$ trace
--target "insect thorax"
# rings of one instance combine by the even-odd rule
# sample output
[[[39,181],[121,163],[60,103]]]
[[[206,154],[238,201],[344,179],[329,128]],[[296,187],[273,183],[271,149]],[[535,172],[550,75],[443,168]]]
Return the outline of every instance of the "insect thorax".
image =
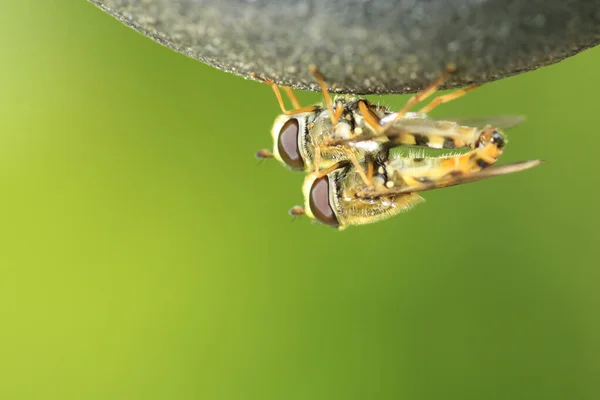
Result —
[[[364,184],[359,175],[353,167],[349,167],[335,171],[330,175],[332,191],[330,200],[332,203],[341,226],[360,225],[372,223],[389,218],[397,214],[408,210],[424,200],[417,194],[400,195],[387,198],[369,199],[361,199],[356,196],[357,192],[364,189]],[[377,176],[373,177],[376,181]]]
[[[338,139],[350,139],[371,131],[370,130],[358,107],[358,102],[366,100],[351,96],[339,96],[334,99],[335,110],[343,106],[343,110],[337,123],[334,126],[327,108],[321,107],[315,112],[305,116],[305,123],[306,129],[303,144],[303,156],[307,166],[314,166],[315,156],[315,148],[318,147],[320,151],[320,165],[323,169],[332,165],[341,160],[346,160],[348,157],[347,150],[350,146],[332,146],[327,142]],[[355,151],[360,152],[364,150],[357,146]],[[362,141],[361,145],[368,146],[368,143]],[[384,112],[377,112],[378,115],[383,116]]]

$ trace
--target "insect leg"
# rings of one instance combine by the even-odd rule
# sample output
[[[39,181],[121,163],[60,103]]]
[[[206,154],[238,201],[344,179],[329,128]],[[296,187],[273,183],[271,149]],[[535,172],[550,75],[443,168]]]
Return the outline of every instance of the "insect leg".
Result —
[[[288,111],[286,109],[279,88],[275,83],[271,81],[261,77],[252,72],[251,77],[262,81],[268,85],[272,88],[276,97],[281,110],[283,114],[287,115],[300,114],[298,113],[311,112],[317,109],[315,106],[297,107],[299,104],[297,99],[291,90],[291,89],[283,87],[289,97],[290,93],[291,95],[290,100],[292,101],[293,105],[298,108]]]
[[[365,101],[359,101],[358,104],[359,110],[362,116],[365,120],[368,125],[373,131],[377,132],[380,127],[380,118],[374,114],[371,110],[367,105]]]
[[[368,169],[366,173],[352,150],[345,147],[344,146],[343,150],[348,156],[348,158],[367,187],[372,188],[372,180],[373,166],[370,161],[367,166]]]
[[[437,79],[430,85],[409,99],[409,100],[400,111],[397,112],[395,118],[390,121],[384,125],[378,128],[379,133],[383,133],[387,129],[392,126],[394,122],[401,118],[405,116],[406,114],[413,106],[427,98],[437,91],[440,87],[456,69],[456,66],[454,64],[450,64],[438,79]]]
[[[337,162],[333,165],[319,172],[315,172],[311,174],[313,174],[318,178],[325,176],[334,171],[337,169],[345,167],[350,163],[346,160],[342,160]]]
[[[300,109],[302,108],[295,94],[291,88],[286,86],[282,86],[282,88],[286,93],[292,104],[296,109]]]
[[[328,89],[324,76],[322,74],[315,65],[310,65],[309,70],[314,76],[322,89],[322,93],[323,97],[328,109],[332,124],[332,125],[336,125],[343,110],[342,108],[334,114],[332,101]]]
[[[452,100],[456,99],[481,86],[483,84],[474,84],[461,89],[456,91],[452,93],[445,95],[439,97],[430,102],[427,106],[424,107],[418,112],[427,114],[432,110],[441,104],[446,103]]]
[[[368,161],[367,168],[367,174],[366,172],[367,177],[367,181],[366,183],[368,187],[373,187],[374,166],[373,162]]]

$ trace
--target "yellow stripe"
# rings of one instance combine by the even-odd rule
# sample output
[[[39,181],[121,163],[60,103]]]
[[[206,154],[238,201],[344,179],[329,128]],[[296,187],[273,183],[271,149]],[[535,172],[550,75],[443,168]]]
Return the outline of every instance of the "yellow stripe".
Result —
[[[414,135],[410,134],[402,134],[399,139],[401,142],[401,143],[409,145],[415,145],[416,143],[416,141]]]
[[[443,136],[431,136],[429,139],[428,147],[439,149],[442,149],[445,139]]]

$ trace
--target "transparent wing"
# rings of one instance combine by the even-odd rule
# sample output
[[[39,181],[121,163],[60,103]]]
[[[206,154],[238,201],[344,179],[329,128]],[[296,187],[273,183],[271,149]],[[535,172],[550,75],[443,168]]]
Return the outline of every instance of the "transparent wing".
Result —
[[[374,198],[421,192],[468,183],[474,182],[492,177],[523,171],[534,167],[542,163],[542,160],[532,160],[497,166],[492,166],[482,170],[472,173],[444,178],[439,180],[422,183],[416,185],[406,186],[379,191],[363,197]]]
[[[500,129],[509,129],[519,125],[524,122],[525,118],[524,116],[508,115],[503,116],[484,117],[446,118],[443,119],[454,122],[460,125],[467,126],[482,128],[486,127],[488,125]]]
[[[526,119],[522,116],[505,116],[485,117],[451,118],[435,119],[427,117],[425,114],[413,113],[410,116],[397,120],[382,135],[392,140],[405,134],[418,135],[429,138],[436,137],[460,137],[465,138],[470,141],[476,141],[478,130],[484,128],[488,125],[499,129],[507,129],[512,128],[522,123]],[[351,138],[334,140],[332,144],[349,144],[372,140],[382,136],[372,132],[367,132]],[[382,119],[380,124],[383,125],[393,119],[394,114],[390,114]]]
[[[435,124],[435,122],[453,122],[463,126],[483,128],[489,125],[496,128],[503,129],[508,129],[516,126],[520,124],[525,120],[525,116],[508,115],[476,117],[459,117],[455,118],[451,117],[433,118],[423,113],[413,112],[409,112],[402,118],[394,123],[394,125],[402,126],[402,123],[408,121],[421,121]],[[395,118],[396,113],[392,113],[387,115],[380,120],[380,125],[384,125]]]
[[[403,118],[394,122],[392,126],[385,132],[385,136],[392,137],[400,134],[411,133],[416,133],[424,135],[451,135],[466,128],[475,128],[482,129],[488,126],[500,129],[510,129],[522,123],[526,119],[522,116],[506,116],[484,117],[444,118],[436,119],[430,118],[422,114],[415,114],[415,117]]]

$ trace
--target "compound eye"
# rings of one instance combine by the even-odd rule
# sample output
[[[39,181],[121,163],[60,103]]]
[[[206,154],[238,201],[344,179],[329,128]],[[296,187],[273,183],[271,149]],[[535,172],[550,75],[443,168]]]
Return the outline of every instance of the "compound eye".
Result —
[[[298,170],[304,170],[304,162],[300,153],[298,142],[299,128],[299,123],[295,118],[291,118],[283,125],[279,133],[278,140],[278,150],[282,159],[291,169]]]
[[[329,198],[330,185],[328,176],[324,176],[315,180],[311,188],[309,204],[313,214],[317,220],[324,224],[335,227],[339,226],[339,223],[330,203]]]
[[[505,145],[505,140],[503,135],[497,131],[494,131],[494,132],[491,137],[491,141],[500,149],[502,149]]]

